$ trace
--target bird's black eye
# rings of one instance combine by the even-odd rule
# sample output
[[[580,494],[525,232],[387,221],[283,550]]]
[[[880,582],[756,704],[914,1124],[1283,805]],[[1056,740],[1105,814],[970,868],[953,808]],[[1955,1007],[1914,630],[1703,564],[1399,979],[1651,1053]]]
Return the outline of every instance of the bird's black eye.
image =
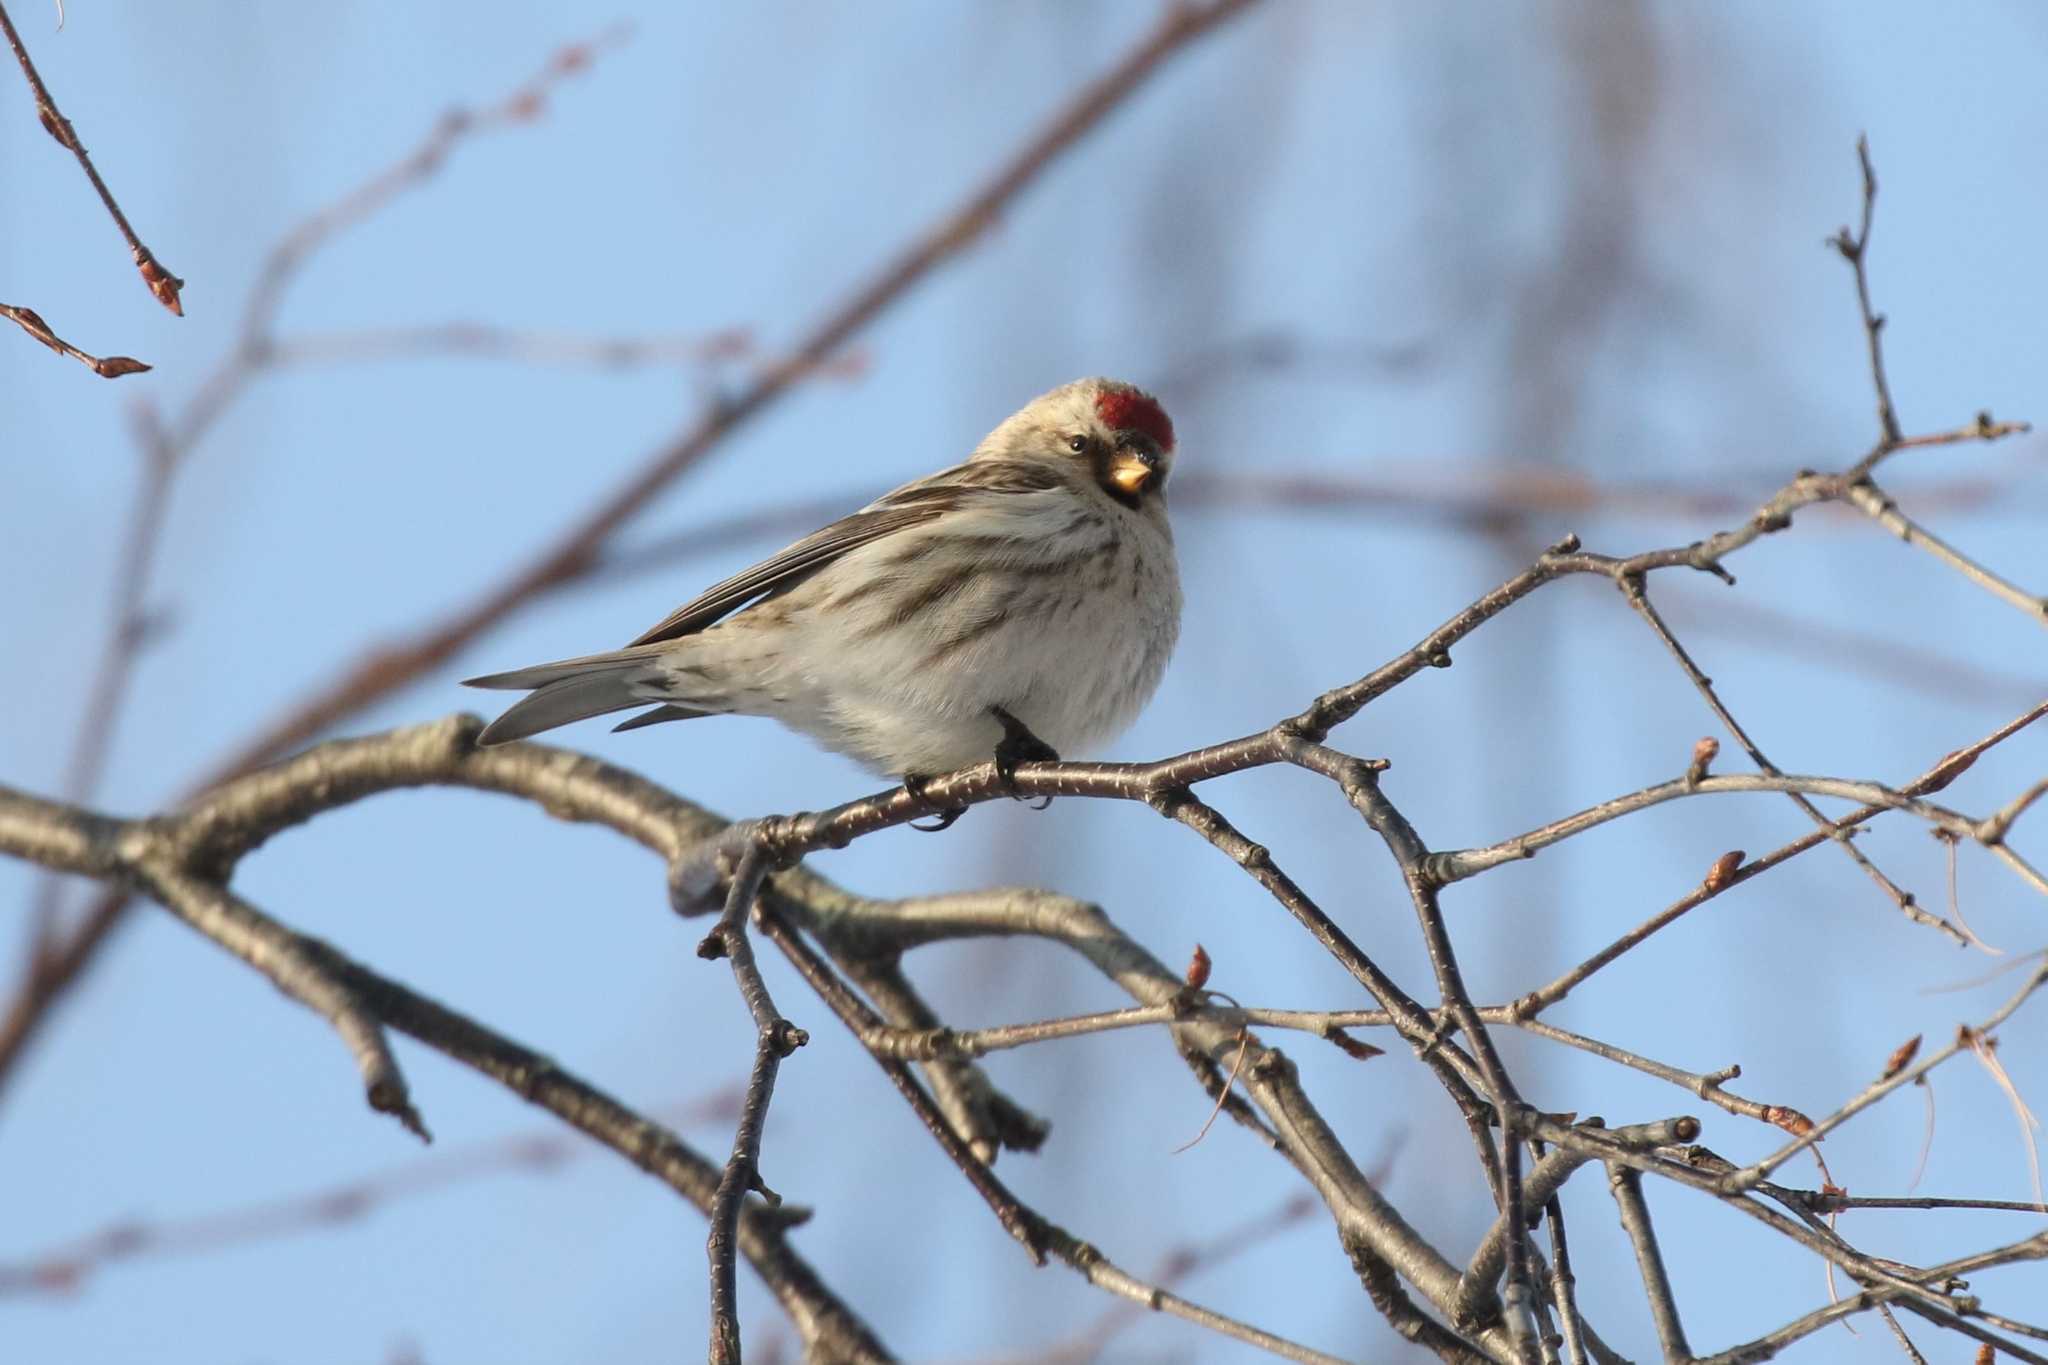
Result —
[[[1089,446],[1088,437],[1081,435],[1076,435],[1069,438],[1067,443],[1071,451],[1077,454],[1085,453]]]

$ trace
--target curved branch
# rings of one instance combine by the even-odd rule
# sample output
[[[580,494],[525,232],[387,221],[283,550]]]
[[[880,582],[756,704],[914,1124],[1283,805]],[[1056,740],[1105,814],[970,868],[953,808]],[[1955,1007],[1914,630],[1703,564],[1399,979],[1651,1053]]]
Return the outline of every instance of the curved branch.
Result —
[[[290,996],[329,1019],[357,1057],[373,1108],[394,1114],[425,1137],[383,1033],[392,1027],[487,1075],[647,1170],[709,1215],[717,1204],[722,1172],[663,1126],[642,1117],[539,1054],[364,967],[322,942],[288,930],[219,884],[239,856],[271,833],[379,790],[422,783],[432,763],[459,768],[463,736],[475,733],[474,719],[342,742],[231,787],[186,816],[125,822],[0,788],[0,852],[78,875],[120,881],[162,902],[189,926],[242,958]],[[802,1216],[786,1210],[740,1208],[733,1245],[755,1267],[804,1337],[825,1358],[878,1363],[892,1358],[871,1332],[785,1243],[785,1232]],[[590,772],[567,755],[534,750],[510,766],[524,769],[525,794],[559,814],[650,831],[684,802],[631,798],[617,771]],[[482,765],[466,785],[509,791],[516,780],[508,766]],[[640,822],[620,818],[631,805],[643,808]],[[644,782],[640,798],[659,794]]]
[[[2036,890],[2048,896],[2048,878],[2005,849],[1996,816],[1976,821],[1951,809],[1876,782],[1804,775],[1759,773],[1704,777],[1696,781],[1683,777],[1627,793],[1491,846],[1435,855],[1430,869],[1445,883],[1465,879],[1507,863],[1534,857],[1539,851],[1627,815],[1665,803],[1705,795],[1774,792],[1841,798],[1880,810],[1893,810],[1912,814],[1934,828],[1990,848]]]

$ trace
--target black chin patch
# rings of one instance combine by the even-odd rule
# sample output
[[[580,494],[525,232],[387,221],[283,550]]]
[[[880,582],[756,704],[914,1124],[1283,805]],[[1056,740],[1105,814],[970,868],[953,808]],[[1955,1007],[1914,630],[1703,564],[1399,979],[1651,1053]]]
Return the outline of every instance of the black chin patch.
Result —
[[[1132,510],[1137,510],[1141,503],[1141,495],[1129,493],[1112,480],[1105,477],[1098,481],[1101,488],[1111,499]]]
[[[1148,478],[1146,485],[1139,493],[1128,492],[1114,480],[1113,476],[1119,456],[1128,448],[1123,444],[1112,445],[1097,443],[1093,452],[1093,471],[1098,485],[1111,499],[1132,510],[1140,508],[1143,493],[1153,486],[1154,478]]]

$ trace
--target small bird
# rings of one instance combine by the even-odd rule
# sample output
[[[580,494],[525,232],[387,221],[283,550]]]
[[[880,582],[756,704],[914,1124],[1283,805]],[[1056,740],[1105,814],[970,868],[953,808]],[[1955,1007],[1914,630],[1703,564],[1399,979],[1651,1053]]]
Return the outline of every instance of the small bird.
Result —
[[[1182,596],[1165,499],[1175,446],[1172,423],[1154,397],[1124,382],[1089,377],[1045,393],[996,427],[966,461],[896,490],[699,594],[623,649],[471,679],[469,686],[530,691],[482,732],[483,745],[511,741],[585,718],[655,703],[616,730],[714,714],[766,715],[912,787],[937,774],[994,758],[1007,778],[1018,762],[1051,760],[1107,742],[1130,724],[1156,689],[1178,635]]]

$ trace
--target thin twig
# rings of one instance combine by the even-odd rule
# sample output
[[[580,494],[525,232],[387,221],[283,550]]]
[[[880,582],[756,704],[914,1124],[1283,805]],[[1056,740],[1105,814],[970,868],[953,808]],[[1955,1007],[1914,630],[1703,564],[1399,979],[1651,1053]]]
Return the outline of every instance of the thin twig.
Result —
[[[1858,136],[1857,151],[1862,180],[1861,223],[1854,235],[1845,226],[1830,242],[1852,266],[1859,309],[1868,350],[1869,364],[1876,397],[1880,442],[1852,471],[1860,477],[1902,444],[1902,432],[1890,391],[1883,358],[1882,331],[1887,319],[1874,311],[1868,279],[1867,254],[1873,226],[1878,184],[1870,155],[1867,136]]]
[[[1610,1163],[1608,1167],[1609,1186],[1618,1208],[1619,1218],[1634,1248],[1643,1285],[1666,1361],[1673,1365],[1693,1359],[1676,1309],[1672,1289],[1640,1185],[1640,1173],[1627,1167]]]
[[[918,944],[986,934],[1037,934],[1076,952],[1134,998],[1163,1005],[1186,998],[1182,979],[1121,933],[1094,907],[1035,889],[1016,888],[881,903],[861,901],[807,908],[820,892],[778,903],[778,912],[799,916],[845,962],[857,951],[887,956]],[[1405,1299],[1392,1280],[1402,1274],[1438,1303],[1456,1286],[1457,1272],[1412,1230],[1343,1151],[1285,1059],[1254,1044],[1243,1077],[1244,1089],[1273,1126],[1256,1128],[1265,1143],[1283,1151],[1326,1202],[1376,1304],[1405,1337],[1453,1348],[1452,1338]],[[773,919],[768,927],[804,974],[865,1043],[879,1037],[872,1016],[831,974],[802,941],[779,931]],[[1209,1067],[1241,1046],[1241,1022],[1196,1009],[1172,1025],[1184,1055]],[[1009,1227],[1024,1216],[1004,1189],[983,1189],[987,1174],[983,1160],[961,1167]],[[897,1054],[885,1049],[875,1052],[878,1062]],[[1224,1093],[1217,1073],[1211,1093]]]
[[[2048,980],[2048,961],[2032,972],[2025,983],[1980,1024],[1960,1030],[1956,1040],[1913,1065],[1872,1083],[1798,1137],[1757,1162],[1724,1176],[1718,1184],[1723,1192],[1734,1193],[1750,1189],[1797,1154],[1807,1149],[1859,1112],[1907,1084],[1917,1082],[1941,1064],[1970,1049],[1971,1035],[1989,1035],[2033,996]]]
[[[1532,857],[1542,850],[1634,812],[1670,802],[1710,795],[1771,792],[1833,797],[1911,814],[1933,827],[1986,846],[2034,889],[2048,895],[2048,878],[1989,835],[1987,823],[1879,783],[1808,775],[1733,774],[1710,776],[1696,783],[1681,777],[1621,795],[1491,846],[1433,855],[1433,865],[1445,882],[1465,879],[1504,864]]]
[[[1163,1289],[1173,1289],[1206,1269],[1222,1265],[1249,1252],[1261,1242],[1288,1231],[1308,1218],[1318,1206],[1308,1194],[1295,1194],[1271,1210],[1198,1243],[1172,1249],[1160,1257],[1159,1268],[1150,1278]],[[1091,1326],[1075,1335],[1068,1344],[1029,1357],[1040,1365],[1082,1365],[1102,1359],[1104,1349],[1120,1333],[1139,1320],[1150,1305],[1136,1300],[1110,1306]]]
[[[456,108],[443,115],[413,151],[294,225],[265,256],[242,312],[241,341],[243,351],[260,354],[270,340],[286,288],[294,282],[309,257],[338,234],[379,213],[392,199],[434,177],[456,145],[487,131],[529,125],[541,116],[553,91],[568,80],[587,72],[596,58],[624,44],[633,35],[630,25],[613,25],[589,39],[566,45],[551,55],[540,70],[498,100],[477,109]]]
[[[1520,1162],[1523,1147],[1521,1117],[1524,1105],[1463,981],[1438,896],[1440,883],[1429,873],[1430,851],[1418,832],[1381,790],[1376,768],[1303,739],[1294,744],[1290,760],[1334,778],[1354,808],[1382,840],[1399,867],[1417,918],[1445,1011],[1465,1035],[1502,1131],[1498,1161],[1487,1163],[1497,1206],[1502,1212],[1507,1326],[1518,1361],[1534,1361],[1536,1351],[1529,1320],[1534,1298],[1527,1259],[1527,1224],[1533,1210],[1525,1207]]]
[[[242,958],[288,995],[326,1018],[349,1049],[363,1078],[366,1100],[373,1110],[390,1114],[423,1142],[432,1141],[390,1048],[381,1020],[330,965],[326,946],[285,929],[224,888],[199,880],[163,859],[151,858],[131,864],[148,893],[190,926]]]
[[[1970,582],[2017,609],[2039,624],[2048,624],[2048,599],[2020,587],[1992,571],[1906,517],[1891,497],[1866,479],[1847,488],[1843,500],[1910,546],[1923,550]]]
[[[2011,1076],[1997,1056],[1997,1039],[1966,1026],[1961,1032],[1962,1038],[2005,1097],[2013,1110],[2027,1158],[2032,1188],[2037,1204],[2044,1200],[2041,1169],[2038,1147],[2034,1134],[2042,1125],[2026,1104]]]
[[[900,1060],[870,1053],[946,1154],[990,1208],[1007,1232],[1022,1245],[1035,1264],[1044,1264],[1047,1221],[1017,1198],[946,1120],[943,1112]],[[762,927],[821,999],[857,1037],[864,1036],[884,1023],[831,969],[788,923],[772,910],[761,917]]]
[[[1514,1006],[1520,1014],[1534,1015],[1564,999],[1577,986],[1651,936],[1701,904],[1828,840],[1835,833],[1848,833],[1887,808],[1867,804],[1832,822],[1832,830],[1816,830],[1744,865],[1715,884],[1703,884],[1540,989],[1521,997]],[[1920,776],[1896,789],[1904,796],[1923,796],[1944,789],[1983,753],[2048,715],[2048,701],[2044,701],[1976,742],[1945,756]]]
[[[1546,1216],[1554,1260],[1551,1283],[1568,1365],[1587,1365],[1586,1347],[1582,1334],[1583,1327],[1576,1302],[1576,1279],[1571,1268],[1567,1237],[1560,1198],[1554,1195],[1546,1206]]]
[[[33,338],[58,353],[77,360],[105,379],[149,371],[152,367],[144,362],[122,355],[96,357],[71,344],[58,335],[35,310],[24,306],[0,304],[0,316],[14,322]]]
[[[1880,1317],[1884,1321],[1912,1365],[1929,1365],[1925,1357],[1918,1349],[1898,1322],[1896,1316],[1888,1305],[1879,1304],[1876,1310]]]
[[[268,340],[263,351],[263,364],[274,367],[390,360],[424,356],[465,356],[538,365],[625,369],[654,366],[699,370],[734,365],[757,368],[776,363],[776,358],[761,352],[747,329],[729,328],[697,335],[589,336],[560,331],[470,322],[301,333]],[[866,373],[868,357],[851,349],[817,368],[818,376],[849,381]]]
[[[184,281],[172,275],[140,240],[96,168],[70,121],[61,114],[29,55],[4,6],[0,2],[0,26],[27,81],[35,101],[39,121],[52,138],[73,153],[128,246],[147,288],[170,312],[182,316],[180,294]]]
[[[1275,862],[1267,848],[1246,838],[1215,808],[1180,789],[1167,792],[1153,802],[1163,813],[1194,830],[1265,888],[1304,928],[1380,1002],[1417,1057],[1431,1069],[1459,1109],[1480,1158],[1494,1180],[1499,1159],[1489,1128],[1495,1113],[1479,1098],[1478,1089],[1484,1083],[1482,1069],[1447,1039],[1443,1027],[1395,984]],[[1394,1260],[1392,1247],[1374,1246],[1375,1254]]]
[[[151,636],[154,617],[149,594],[169,508],[172,485],[180,465],[177,455],[165,442],[153,408],[146,401],[135,410],[142,474],[121,546],[109,602],[110,618],[99,661],[89,683],[61,790],[64,799],[77,805],[92,801],[99,787],[136,665]],[[24,970],[29,979],[42,971],[59,926],[64,884],[52,874],[45,874],[33,894],[30,941]]]
[[[1913,1209],[1918,1210],[1957,1209],[2007,1211],[2048,1214],[2048,1203],[1989,1199],[1900,1196],[1893,1197],[1861,1196],[1816,1191],[1807,1193],[1805,1197],[1818,1213],[1863,1208]]]
[[[1869,1287],[1859,1293],[1823,1307],[1779,1327],[1761,1337],[1697,1361],[1695,1365],[1746,1365],[1776,1357],[1789,1345],[1828,1326],[1883,1304],[1899,1303],[1945,1327],[1984,1339],[1983,1329],[1930,1310],[1927,1304],[1910,1299],[1896,1283]],[[1913,1273],[1925,1283],[1948,1283],[1960,1275],[2003,1264],[2048,1258],[2048,1233],[1958,1262],[1950,1262]],[[1995,1348],[2023,1361],[2044,1362],[2047,1358],[2001,1338],[1991,1338]],[[1988,1321],[1994,1317],[1972,1301],[1972,1314]]]
[[[1618,583],[1631,607],[1659,639],[1709,707],[1760,771],[1782,777],[1782,771],[1764,755],[1760,747],[1733,715],[1713,685],[1663,619],[1651,601],[1643,578],[1629,575]],[[1858,849],[1848,835],[1837,830],[1834,823],[1802,793],[1791,792],[1788,798],[1860,868],[1864,871],[1908,918],[1927,927],[1948,928],[1939,918],[1919,907],[1914,897],[1900,888]]]
[[[1500,1277],[1507,1261],[1509,1220],[1505,1211],[1495,1220],[1471,1258],[1450,1311],[1455,1320],[1469,1319]],[[1532,1222],[1554,1204],[1559,1190],[1582,1166],[1596,1158],[1592,1151],[1557,1148],[1544,1155],[1523,1183],[1523,1226]],[[1584,1126],[1605,1131],[1614,1141],[1640,1151],[1692,1141],[1701,1131],[1698,1119],[1684,1117],[1608,1131],[1597,1119]]]
[[[198,1255],[310,1232],[367,1217],[383,1207],[424,1196],[462,1182],[514,1173],[547,1174],[586,1155],[593,1149],[557,1128],[536,1130],[415,1159],[406,1164],[277,1199],[239,1205],[215,1212],[160,1223],[122,1219],[0,1268],[0,1296],[75,1292],[94,1274],[131,1261]],[[736,1085],[721,1087],[695,1099],[651,1110],[648,1117],[678,1129],[730,1121],[737,1116],[742,1089]]]
[[[1020,1201],[954,1130],[928,1092],[916,1082],[905,1063],[885,1054],[870,1053],[942,1148],[1007,1229],[1039,1264],[1051,1253],[1099,1287],[1289,1359],[1324,1363],[1335,1359],[1192,1303],[1157,1286],[1148,1285],[1111,1264],[1096,1247],[1077,1239]],[[883,1022],[833,974],[828,965],[776,913],[763,914],[762,927],[823,1000],[858,1038],[878,1032]]]
[[[755,1056],[732,1146],[713,1201],[707,1245],[710,1268],[710,1359],[720,1365],[735,1365],[741,1358],[736,1282],[737,1230],[742,1203],[749,1192],[762,1192],[772,1206],[781,1203],[760,1180],[759,1167],[761,1141],[780,1061],[808,1042],[808,1035],[777,1013],[753,955],[747,929],[767,868],[760,847],[751,844],[733,875],[725,912],[697,950],[701,958],[728,958],[741,995],[753,1019],[757,1033]]]

